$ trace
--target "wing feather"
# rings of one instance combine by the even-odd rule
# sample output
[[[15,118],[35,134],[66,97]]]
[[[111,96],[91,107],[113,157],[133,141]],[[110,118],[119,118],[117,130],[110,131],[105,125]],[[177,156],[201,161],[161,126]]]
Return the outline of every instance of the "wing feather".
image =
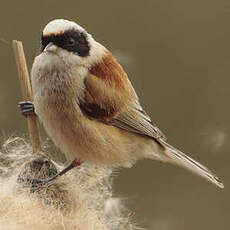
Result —
[[[141,111],[137,110],[133,107],[131,112],[122,112],[118,114],[110,120],[110,123],[117,127],[122,128],[128,131],[151,137],[155,139],[162,138],[163,140],[167,140],[165,136],[157,126],[152,123],[150,118],[149,117],[143,110]]]
[[[150,137],[150,138],[166,140],[165,136],[156,125],[152,123],[150,118],[142,108],[138,100],[138,98],[126,74],[122,68],[112,55],[108,52],[107,56],[98,64],[90,70],[90,74],[86,77],[84,82],[85,86],[85,93],[83,98],[79,101],[79,105],[83,113],[84,113],[91,119],[96,119],[100,121],[134,133]]]

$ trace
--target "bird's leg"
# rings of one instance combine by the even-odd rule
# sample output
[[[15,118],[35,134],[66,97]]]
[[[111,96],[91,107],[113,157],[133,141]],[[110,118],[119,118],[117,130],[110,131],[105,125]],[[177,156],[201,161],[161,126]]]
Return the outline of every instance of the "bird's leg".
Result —
[[[22,101],[18,103],[18,107],[21,109],[21,113],[25,116],[32,115],[36,115],[34,108],[34,106],[33,102],[27,101]]]
[[[65,168],[61,171],[52,177],[44,179],[40,179],[26,178],[27,181],[27,185],[29,183],[31,187],[36,187],[41,186],[45,184],[47,184],[47,183],[52,181],[58,177],[63,175],[73,168],[79,166],[83,162],[75,160],[70,163],[72,164],[70,164]],[[21,180],[25,180],[25,178],[21,178]]]

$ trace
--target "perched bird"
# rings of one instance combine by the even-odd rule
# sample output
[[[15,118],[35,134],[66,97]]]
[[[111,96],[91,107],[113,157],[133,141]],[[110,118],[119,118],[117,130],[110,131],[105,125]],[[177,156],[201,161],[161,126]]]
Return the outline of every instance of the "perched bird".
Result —
[[[188,169],[206,179],[219,187],[223,188],[223,184],[210,170],[167,143],[165,136],[151,120],[141,106],[135,91],[125,72],[109,50],[99,43],[83,28],[74,22],[62,19],[56,19],[46,24],[41,37],[41,54],[35,58],[31,73],[32,87],[34,95],[34,101],[20,103],[23,114],[36,113],[43,124],[49,136],[72,163],[58,175],[63,173],[85,161],[97,162],[114,167],[131,167],[138,159],[147,158],[172,163]]]

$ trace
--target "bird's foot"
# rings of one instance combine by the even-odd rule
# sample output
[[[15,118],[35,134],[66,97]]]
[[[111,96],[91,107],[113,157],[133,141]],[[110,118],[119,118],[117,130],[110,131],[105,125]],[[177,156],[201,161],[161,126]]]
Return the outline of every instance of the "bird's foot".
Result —
[[[20,108],[21,112],[24,116],[32,115],[36,115],[34,108],[34,106],[33,102],[27,101],[22,101],[18,103],[18,107]]]
[[[82,162],[77,160],[72,161],[67,167],[62,170],[55,175],[51,177],[44,179],[38,179],[26,177],[26,178],[19,176],[18,181],[25,184],[31,188],[37,188],[47,184],[52,181],[68,172],[69,171],[73,168],[77,167],[82,164]]]

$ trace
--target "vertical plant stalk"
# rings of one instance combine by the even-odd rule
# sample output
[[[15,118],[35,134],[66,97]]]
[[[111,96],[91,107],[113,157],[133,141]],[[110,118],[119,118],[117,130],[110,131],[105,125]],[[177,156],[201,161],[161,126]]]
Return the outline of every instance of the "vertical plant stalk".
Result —
[[[32,89],[31,86],[25,57],[22,42],[14,40],[13,40],[12,44],[13,46],[18,72],[19,79],[21,87],[24,102],[25,101],[33,101]],[[27,121],[30,139],[33,151],[33,153],[35,153],[41,150],[41,143],[40,132],[38,123],[37,119],[35,115],[28,115],[27,117]]]

